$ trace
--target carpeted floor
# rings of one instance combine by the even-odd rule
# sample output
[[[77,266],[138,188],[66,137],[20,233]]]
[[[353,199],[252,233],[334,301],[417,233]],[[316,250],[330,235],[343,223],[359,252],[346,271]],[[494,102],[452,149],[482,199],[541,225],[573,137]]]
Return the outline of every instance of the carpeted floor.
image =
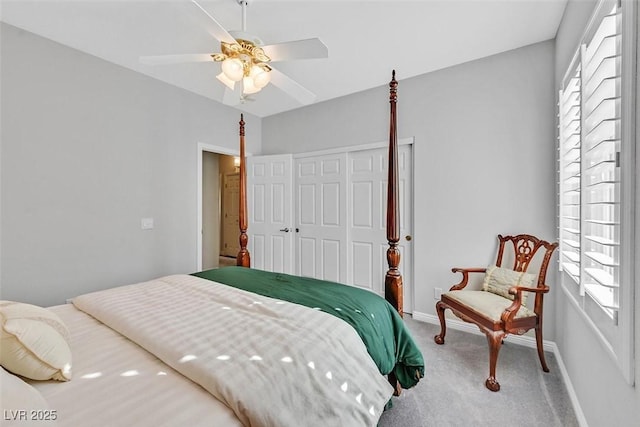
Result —
[[[236,258],[234,257],[220,256],[219,259],[219,267],[230,266],[235,266],[236,264]]]
[[[484,335],[478,335],[447,329],[446,342],[442,346],[435,344],[433,338],[439,331],[439,326],[416,321],[408,315],[404,317],[425,358],[425,376],[416,387],[403,391],[400,397],[393,399],[393,408],[383,413],[378,427],[474,426],[571,427],[579,425],[559,370],[555,356],[547,351],[545,356],[550,372],[545,374],[541,369],[536,350],[509,342],[508,337],[500,351],[496,375],[502,389],[495,394],[484,387],[484,382],[488,374],[488,345]]]

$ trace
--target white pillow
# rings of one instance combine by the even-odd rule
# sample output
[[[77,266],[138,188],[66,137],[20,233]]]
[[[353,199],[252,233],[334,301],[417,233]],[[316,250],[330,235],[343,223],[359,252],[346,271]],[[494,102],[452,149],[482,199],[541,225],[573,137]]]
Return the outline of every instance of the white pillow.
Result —
[[[69,343],[69,332],[60,318],[51,311],[44,308],[29,304],[6,301],[0,301],[0,320],[1,324],[0,347],[0,364],[7,370],[15,374],[35,380],[45,380],[52,379],[62,381],[71,380],[71,351]]]
[[[535,287],[536,275],[531,273],[519,272],[509,269],[498,267],[494,265],[491,265],[487,267],[483,283],[482,290],[490,292],[513,300],[515,297],[508,292],[510,288],[514,286]],[[521,302],[525,304],[529,292],[523,292]]]
[[[0,406],[2,410],[2,426],[19,426],[24,427],[32,425],[52,425],[57,417],[57,411],[50,410],[47,402],[39,391],[21,379],[9,373],[0,367]]]

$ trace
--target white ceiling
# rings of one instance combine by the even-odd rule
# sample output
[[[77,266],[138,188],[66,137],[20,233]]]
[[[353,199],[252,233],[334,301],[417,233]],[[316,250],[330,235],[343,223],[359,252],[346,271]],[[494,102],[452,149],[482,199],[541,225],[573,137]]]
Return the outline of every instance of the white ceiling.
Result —
[[[296,0],[250,0],[247,9],[247,31],[258,36],[267,44],[314,37],[318,37],[328,46],[329,58],[276,63],[276,68],[316,94],[319,102],[387,84],[392,70],[396,69],[399,80],[553,38],[561,20],[567,0],[416,0],[412,1]],[[212,99],[222,101],[224,86],[216,80],[220,65],[215,62],[153,66],[140,64],[138,57],[148,55],[219,52],[219,43],[193,20],[187,9],[193,7],[189,0],[168,1],[164,0],[94,0],[72,1],[50,0],[0,0],[0,19],[7,23]],[[237,109],[263,117],[300,107],[299,103],[277,88],[270,85],[254,96],[255,101],[238,105]],[[228,30],[241,30],[241,9],[236,0],[200,0],[200,4]]]

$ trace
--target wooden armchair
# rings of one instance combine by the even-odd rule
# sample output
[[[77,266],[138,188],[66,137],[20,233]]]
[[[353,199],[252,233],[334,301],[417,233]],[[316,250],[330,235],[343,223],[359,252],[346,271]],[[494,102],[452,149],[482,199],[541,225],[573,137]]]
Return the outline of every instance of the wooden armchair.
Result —
[[[544,355],[542,333],[543,295],[549,291],[549,287],[545,284],[546,273],[551,256],[558,244],[547,242],[526,234],[511,236],[498,235],[499,245],[496,264],[487,268],[452,268],[453,273],[459,272],[463,275],[461,282],[450,288],[449,292],[443,293],[440,301],[435,304],[441,326],[441,332],[434,337],[436,344],[444,344],[446,329],[444,310],[449,309],[458,317],[467,322],[476,324],[487,337],[489,348],[489,376],[485,382],[486,387],[492,391],[498,391],[500,386],[495,377],[498,354],[504,338],[510,333],[520,335],[535,327],[535,332],[538,355],[544,372],[549,372]],[[481,273],[485,274],[482,290],[465,290],[471,273]],[[544,248],[544,254],[537,274],[528,273],[527,270],[533,257],[540,248]],[[511,242],[513,246],[514,265],[512,269],[501,267],[507,243]],[[535,298],[532,310],[524,305],[529,292]]]

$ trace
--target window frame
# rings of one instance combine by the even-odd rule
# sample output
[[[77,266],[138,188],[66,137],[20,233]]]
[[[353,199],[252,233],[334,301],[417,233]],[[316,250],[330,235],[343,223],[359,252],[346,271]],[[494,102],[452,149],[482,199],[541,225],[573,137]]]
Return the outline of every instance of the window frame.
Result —
[[[637,22],[638,6],[633,0],[601,0],[595,8],[574,56],[561,83],[558,99],[559,130],[558,135],[558,239],[560,243],[559,269],[561,273],[561,288],[597,336],[607,352],[616,362],[627,382],[632,385],[635,381],[634,360],[634,325],[635,279],[640,273],[636,271],[636,228],[635,207],[637,199],[636,168],[637,84],[635,80],[637,64]],[[618,193],[619,203],[619,226],[618,307],[613,317],[585,290],[583,274],[585,221],[584,173],[584,102],[583,95],[585,84],[583,80],[585,46],[590,43],[602,21],[617,3],[620,15],[621,58],[620,71],[620,142],[617,156],[619,175]],[[569,274],[563,262],[563,250],[567,245],[563,240],[566,222],[566,203],[563,195],[566,188],[563,139],[564,121],[562,103],[565,91],[578,70],[580,78],[580,169],[579,236],[580,246],[579,277]]]

